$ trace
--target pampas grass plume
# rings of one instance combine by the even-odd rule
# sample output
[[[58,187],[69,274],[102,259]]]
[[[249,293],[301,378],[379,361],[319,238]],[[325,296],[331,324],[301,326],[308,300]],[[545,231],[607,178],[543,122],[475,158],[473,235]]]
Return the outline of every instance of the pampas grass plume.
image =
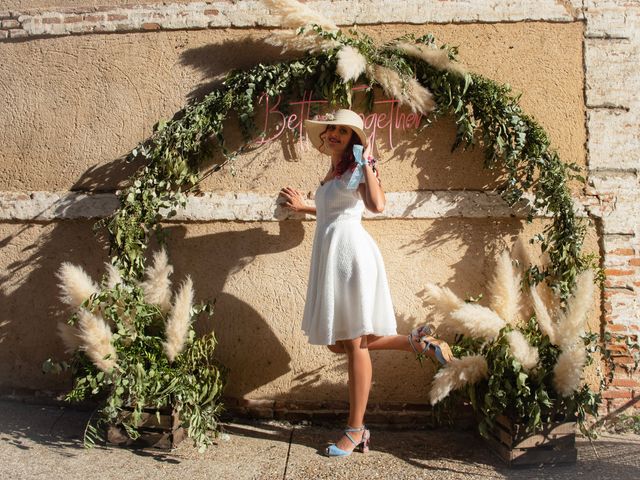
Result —
[[[280,18],[280,25],[285,28],[295,29],[301,27],[312,24],[317,24],[325,30],[330,31],[337,31],[338,29],[334,22],[321,15],[307,6],[295,0],[263,0],[264,4],[275,14]]]
[[[473,384],[488,376],[488,367],[486,359],[480,355],[471,355],[459,359],[454,358],[442,368],[438,372],[434,377],[429,394],[430,398],[430,403],[434,405],[446,397],[452,391],[460,388],[467,384]]]
[[[83,302],[92,295],[99,292],[99,287],[83,269],[68,262],[63,262],[56,274],[60,282],[59,286],[62,292],[61,300],[65,303],[75,308],[79,308]]]
[[[530,345],[524,336],[520,331],[514,330],[506,334],[507,339],[512,356],[520,363],[525,371],[530,371],[539,363],[539,354],[538,349]]]
[[[457,329],[458,333],[476,338],[483,338],[489,340],[495,339],[506,323],[494,312],[489,308],[476,304],[470,303],[464,305],[453,312],[450,317],[453,324],[451,327]]]
[[[425,291],[426,293],[425,298],[426,302],[434,306],[437,313],[445,317],[450,315],[454,311],[464,305],[464,301],[457,297],[448,287],[441,287],[433,283],[426,283]]]
[[[422,60],[434,67],[441,70],[446,70],[458,75],[464,76],[466,72],[465,68],[460,64],[449,59],[448,52],[444,49],[430,48],[425,46],[403,42],[398,42],[394,46],[408,55]]]
[[[71,353],[76,351],[81,347],[82,343],[80,336],[80,332],[78,329],[63,322],[58,322],[57,326],[57,330],[58,334],[62,341],[65,348],[65,353]]]
[[[356,81],[365,71],[367,63],[365,57],[355,48],[351,46],[345,46],[340,49],[337,55],[338,61],[336,71],[342,78],[345,83],[351,80]]]
[[[489,285],[489,289],[491,293],[490,306],[507,324],[515,325],[519,317],[521,297],[520,293],[521,275],[515,269],[508,251],[504,250],[499,256],[497,262],[494,276]]]
[[[415,112],[417,111],[423,114],[427,113],[435,108],[435,104],[431,92],[421,85],[414,79],[408,79],[405,83],[400,75],[395,71],[389,68],[379,65],[367,66],[367,75],[381,85],[382,88],[387,95],[398,100],[401,105],[407,105]]]
[[[339,44],[334,40],[321,38],[312,30],[308,30],[301,34],[295,33],[298,28],[316,24],[326,31],[334,32],[339,30],[336,24],[296,0],[264,0],[264,2],[279,19],[280,26],[289,30],[272,32],[269,36],[264,38],[265,43],[276,46],[281,47],[282,51],[306,51],[313,53],[333,48]]]
[[[580,388],[582,374],[586,361],[586,351],[578,342],[572,347],[562,351],[559,356],[553,371],[554,373],[553,383],[556,390],[561,396],[566,397],[571,395]]]
[[[414,113],[415,112],[425,114],[435,109],[436,105],[433,95],[428,89],[423,87],[416,79],[412,78],[408,80],[405,95],[406,101]]]
[[[115,266],[108,262],[105,262],[105,268],[107,275],[107,279],[106,284],[107,288],[112,289],[123,281],[119,270]]]
[[[559,324],[556,337],[557,345],[564,349],[571,346],[578,340],[580,335],[584,333],[587,314],[593,303],[594,287],[594,277],[593,270],[588,269],[579,274],[576,280],[576,287],[573,296],[567,300],[567,311],[559,320]]]
[[[111,331],[103,319],[81,308],[79,315],[78,327],[79,331],[78,335],[81,341],[81,348],[95,365],[102,371],[107,372],[114,368],[117,363],[117,357],[115,349],[111,343],[112,335]]]
[[[194,298],[193,285],[191,278],[187,277],[176,296],[174,302],[171,312],[166,324],[166,342],[162,342],[166,355],[172,363],[176,357],[184,348],[187,337],[190,324],[192,303]]]
[[[555,345],[557,340],[557,331],[555,323],[552,320],[544,303],[540,297],[535,286],[530,286],[530,293],[532,300],[537,322],[541,332],[549,337],[550,342]]]
[[[145,272],[146,278],[140,285],[143,290],[145,301],[151,304],[158,305],[163,313],[167,313],[171,308],[171,281],[169,277],[173,272],[173,267],[169,265],[166,250],[163,248],[154,254],[154,261],[152,266],[147,268]]]

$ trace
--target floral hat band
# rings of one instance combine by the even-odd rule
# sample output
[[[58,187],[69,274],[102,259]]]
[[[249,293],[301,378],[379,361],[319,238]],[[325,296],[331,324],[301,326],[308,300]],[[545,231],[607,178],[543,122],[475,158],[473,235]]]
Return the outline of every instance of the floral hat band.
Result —
[[[322,153],[330,154],[325,148],[324,143],[320,136],[325,130],[327,125],[342,125],[347,126],[353,129],[361,140],[362,145],[366,148],[367,144],[367,137],[363,129],[363,120],[356,112],[346,109],[340,109],[334,112],[326,113],[321,115],[317,115],[312,119],[305,120],[304,125],[311,143]]]

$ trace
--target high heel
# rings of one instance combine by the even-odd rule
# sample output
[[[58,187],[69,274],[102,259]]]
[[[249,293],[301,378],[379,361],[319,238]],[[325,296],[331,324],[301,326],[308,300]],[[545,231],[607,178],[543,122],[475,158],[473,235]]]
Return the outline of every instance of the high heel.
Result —
[[[336,444],[332,444],[325,450],[326,456],[348,456],[358,448],[363,453],[369,453],[370,431],[363,425],[358,428],[353,428],[349,426],[344,430],[344,435],[354,444],[354,448],[350,451],[340,449]],[[352,432],[363,432],[360,442],[356,442],[349,433]]]
[[[417,359],[418,359],[422,365],[422,361],[425,357],[426,352],[432,347],[437,360],[444,366],[447,362],[443,355],[441,347],[437,344],[433,344],[426,338],[431,335],[433,330],[431,325],[423,325],[413,330],[408,336],[408,340],[411,347],[416,354]],[[422,341],[427,342],[425,346],[420,352],[415,346],[414,342],[422,342]]]

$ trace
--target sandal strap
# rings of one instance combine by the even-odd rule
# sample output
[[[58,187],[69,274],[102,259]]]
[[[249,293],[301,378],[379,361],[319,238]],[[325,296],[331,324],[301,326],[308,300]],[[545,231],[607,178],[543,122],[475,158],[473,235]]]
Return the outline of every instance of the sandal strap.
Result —
[[[347,428],[343,431],[348,432],[358,432],[366,430],[366,426],[364,425],[363,425],[360,427],[352,427],[348,425],[347,424]]]
[[[414,352],[418,355],[422,355],[426,352],[427,352],[430,346],[430,342],[427,342],[427,344],[422,351],[418,351],[418,350],[415,346],[413,341],[414,337],[410,334],[409,333],[408,340],[410,345]],[[423,338],[425,337],[420,337]]]
[[[349,426],[344,430],[344,434],[355,446],[359,445],[360,442],[356,442],[350,434],[350,432],[363,432],[367,431],[365,425],[360,426],[362,427],[354,428]]]

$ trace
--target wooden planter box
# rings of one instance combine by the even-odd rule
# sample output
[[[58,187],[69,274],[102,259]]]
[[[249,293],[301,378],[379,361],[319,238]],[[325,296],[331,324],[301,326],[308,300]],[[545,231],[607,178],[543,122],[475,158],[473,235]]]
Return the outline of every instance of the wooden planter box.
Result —
[[[575,446],[575,422],[561,422],[544,424],[542,429],[533,435],[524,433],[524,425],[515,424],[505,416],[498,416],[496,420],[494,429],[489,431],[490,438],[485,439],[490,449],[495,453],[510,467],[532,467],[549,466],[565,464],[574,464],[577,459],[577,450]]]
[[[123,447],[140,448],[147,448],[165,450],[170,450],[176,447],[186,436],[185,430],[182,426],[178,415],[173,409],[160,409],[160,422],[156,415],[156,409],[144,409],[139,427],[140,437],[134,440],[129,437],[121,423],[113,425],[109,425],[107,429],[107,442],[111,444]],[[131,412],[134,410],[126,407],[123,412]]]

